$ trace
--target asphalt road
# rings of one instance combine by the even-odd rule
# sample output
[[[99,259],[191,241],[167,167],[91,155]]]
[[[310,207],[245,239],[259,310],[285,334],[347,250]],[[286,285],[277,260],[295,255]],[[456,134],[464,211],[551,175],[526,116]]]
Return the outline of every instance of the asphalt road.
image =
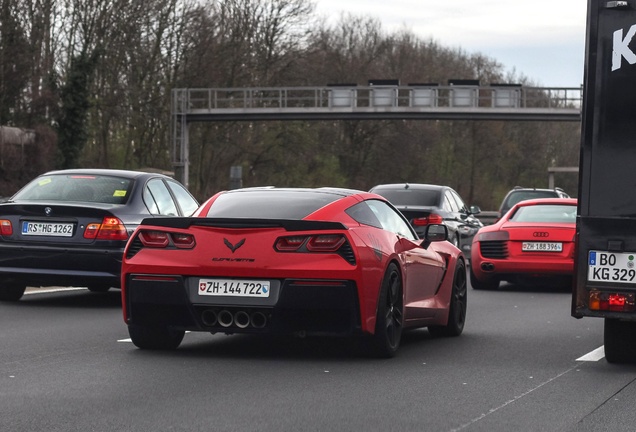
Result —
[[[28,293],[19,303],[0,303],[0,431],[453,431],[636,431],[636,366],[609,365],[602,356],[602,320],[590,318],[579,320],[570,317],[570,294],[538,288],[530,290],[509,286],[498,292],[469,291],[468,319],[464,334],[458,338],[433,339],[425,329],[407,333],[396,358],[388,360],[368,359],[349,339],[280,339],[188,333],[179,349],[172,352],[139,351],[130,342],[121,317],[119,291],[96,295],[85,290]]]

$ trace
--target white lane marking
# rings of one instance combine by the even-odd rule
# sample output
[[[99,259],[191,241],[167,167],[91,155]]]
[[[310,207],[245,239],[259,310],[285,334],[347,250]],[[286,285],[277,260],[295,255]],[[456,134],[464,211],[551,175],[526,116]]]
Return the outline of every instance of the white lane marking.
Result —
[[[487,417],[511,404],[512,404],[544,386],[556,380],[562,376],[576,369],[579,366],[574,366],[567,370],[566,370],[530,389],[525,392],[515,396],[511,399],[502,404],[497,407],[491,409],[486,413],[484,413],[477,417],[462,425],[457,428],[451,429],[451,432],[457,432],[467,428]]]
[[[578,361],[598,361],[605,357],[604,348],[604,346],[602,346],[581,357],[575,360]]]
[[[46,293],[51,293],[58,292],[67,291],[86,290],[88,288],[82,287],[61,287],[57,288],[47,289],[42,289],[36,288],[32,289],[30,288],[25,291],[25,295],[37,294]]]

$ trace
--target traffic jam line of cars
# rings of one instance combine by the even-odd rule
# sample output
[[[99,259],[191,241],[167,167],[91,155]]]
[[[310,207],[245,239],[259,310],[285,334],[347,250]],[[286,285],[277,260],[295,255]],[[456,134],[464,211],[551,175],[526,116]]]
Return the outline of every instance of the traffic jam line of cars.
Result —
[[[176,349],[186,332],[358,336],[371,355],[390,358],[397,352],[404,329],[425,327],[434,336],[456,337],[462,333],[466,319],[468,274],[475,289],[495,289],[500,280],[522,277],[509,268],[529,269],[528,276],[547,276],[536,269],[549,265],[571,270],[574,220],[577,200],[552,199],[519,202],[494,225],[484,227],[475,216],[481,211],[475,206],[468,207],[453,189],[443,186],[404,183],[376,186],[369,192],[337,188],[289,188],[259,187],[220,192],[200,205],[184,186],[166,175],[130,171],[81,169],[50,172],[35,179],[0,206],[0,301],[18,301],[28,287],[82,286],[99,293],[114,287],[121,288],[123,316],[132,342],[141,349]],[[520,263],[527,258],[534,266]]]

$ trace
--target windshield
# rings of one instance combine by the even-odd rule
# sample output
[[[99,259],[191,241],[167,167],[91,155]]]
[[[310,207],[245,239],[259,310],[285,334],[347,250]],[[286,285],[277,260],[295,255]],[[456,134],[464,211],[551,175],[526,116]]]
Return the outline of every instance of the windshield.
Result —
[[[125,204],[128,200],[133,181],[130,179],[118,177],[85,174],[77,175],[61,174],[63,175],[47,175],[39,177],[26,186],[13,197],[14,201],[22,200],[41,201],[71,201],[100,203]]]

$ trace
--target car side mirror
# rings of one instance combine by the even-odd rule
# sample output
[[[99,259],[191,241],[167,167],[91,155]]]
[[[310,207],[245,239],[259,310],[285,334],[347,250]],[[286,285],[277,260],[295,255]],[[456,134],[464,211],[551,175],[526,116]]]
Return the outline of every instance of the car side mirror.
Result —
[[[471,205],[469,209],[470,213],[474,215],[482,213],[480,207],[475,205]]]
[[[436,224],[432,224],[427,226],[424,234],[425,243],[444,241],[448,239],[448,229],[446,225]]]

